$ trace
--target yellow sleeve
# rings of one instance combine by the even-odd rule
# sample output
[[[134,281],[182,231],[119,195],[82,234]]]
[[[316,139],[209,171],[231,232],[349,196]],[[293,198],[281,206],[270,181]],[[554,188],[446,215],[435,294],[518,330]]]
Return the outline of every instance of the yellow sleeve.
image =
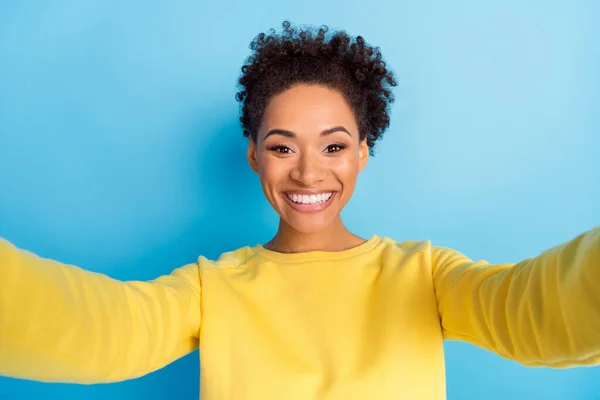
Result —
[[[119,281],[104,275],[36,256],[0,239],[0,375],[49,382],[95,383],[120,381],[141,376],[158,369],[198,348],[198,334],[200,322],[200,286],[198,264],[192,264],[176,269],[170,274],[149,282]]]
[[[538,256],[515,264],[490,265],[484,261],[474,262],[457,251],[440,247],[432,247],[433,279],[444,338],[466,341],[482,347],[528,366],[549,366],[558,368],[600,364],[600,227],[596,227],[568,242],[545,251]]]

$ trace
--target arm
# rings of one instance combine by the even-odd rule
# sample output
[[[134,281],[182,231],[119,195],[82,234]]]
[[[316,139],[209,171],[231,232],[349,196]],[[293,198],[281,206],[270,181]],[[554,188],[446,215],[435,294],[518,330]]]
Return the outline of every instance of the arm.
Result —
[[[444,338],[467,341],[529,366],[569,367],[600,364],[600,226],[563,244],[550,249],[536,257],[514,264],[490,265],[483,261],[474,262],[454,250],[437,247],[432,248],[432,262],[434,283]]]
[[[164,366],[197,348],[200,319],[200,286],[198,266],[192,263],[150,282],[122,282],[103,275],[42,258],[16,248],[8,242],[0,240],[0,375],[43,381],[87,383],[116,382],[141,376]]]

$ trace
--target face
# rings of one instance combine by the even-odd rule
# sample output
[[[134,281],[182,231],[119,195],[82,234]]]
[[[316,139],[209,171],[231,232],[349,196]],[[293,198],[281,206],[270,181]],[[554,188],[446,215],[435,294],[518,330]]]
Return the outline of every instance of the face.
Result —
[[[357,122],[348,104],[339,92],[322,86],[299,84],[272,98],[266,107],[256,142],[250,140],[248,151],[248,160],[253,170],[259,174],[262,187],[266,197],[283,221],[299,232],[312,233],[322,231],[338,219],[341,211],[350,198],[354,190],[358,174],[366,165],[368,158],[368,147],[365,140],[360,141]]]

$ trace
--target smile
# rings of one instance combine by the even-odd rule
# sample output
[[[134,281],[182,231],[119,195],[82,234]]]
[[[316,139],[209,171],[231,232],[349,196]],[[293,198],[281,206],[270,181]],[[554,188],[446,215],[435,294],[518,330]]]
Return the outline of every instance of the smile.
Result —
[[[325,192],[323,193],[306,195],[298,194],[292,194],[286,193],[286,196],[293,202],[299,204],[313,204],[324,203],[328,201],[333,194],[333,192]]]
[[[290,206],[297,211],[307,213],[322,211],[327,208],[331,204],[336,192],[322,192],[320,193],[303,194],[301,193],[284,193],[283,197],[285,198]]]

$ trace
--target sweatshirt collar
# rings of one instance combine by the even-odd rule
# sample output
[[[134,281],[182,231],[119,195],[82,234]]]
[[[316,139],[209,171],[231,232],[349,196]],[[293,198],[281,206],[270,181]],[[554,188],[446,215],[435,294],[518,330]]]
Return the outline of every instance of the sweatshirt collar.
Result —
[[[336,260],[344,259],[360,255],[371,250],[381,242],[382,238],[376,235],[374,235],[365,242],[352,248],[340,251],[312,251],[296,253],[283,253],[270,250],[259,244],[253,247],[252,246],[252,251],[257,254],[271,260],[284,263],[311,262],[317,261]]]

